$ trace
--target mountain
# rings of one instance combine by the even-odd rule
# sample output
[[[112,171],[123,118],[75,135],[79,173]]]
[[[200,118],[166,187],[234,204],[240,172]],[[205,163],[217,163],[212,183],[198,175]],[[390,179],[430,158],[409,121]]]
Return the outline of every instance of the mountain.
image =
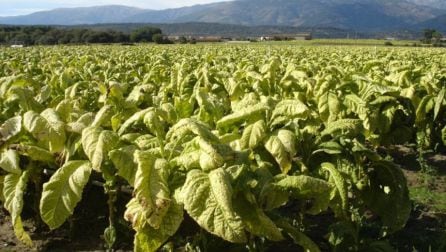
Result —
[[[119,5],[108,5],[106,6],[72,8],[60,8],[47,11],[40,11],[27,15],[7,17],[0,17],[0,23],[5,24],[34,25],[67,25],[84,24],[107,23],[111,23],[124,18],[137,15],[141,13],[147,13],[151,11],[143,9]]]
[[[143,13],[132,17],[125,21],[134,22],[169,22],[173,23],[180,22],[212,22],[248,25],[277,25],[300,26],[315,26],[320,27],[333,26],[338,28],[364,30],[376,30],[406,28],[420,22],[426,21],[446,12],[400,0],[282,0],[238,0],[194,7],[164,10],[153,13]],[[191,13],[191,8],[195,10]],[[161,21],[160,17],[165,17]]]
[[[391,31],[405,29],[418,29],[420,25],[434,20],[442,15],[446,15],[446,10],[432,7],[438,5],[426,6],[427,1],[440,4],[444,1],[433,0],[304,0],[234,0],[236,1],[221,2],[180,8],[160,10],[146,10],[122,6],[104,6],[84,8],[56,9],[51,11],[39,12],[23,16],[0,18],[0,23],[7,24],[58,24],[62,25],[108,23],[174,23],[195,22],[220,23],[253,26],[268,25],[307,27],[331,27],[343,29],[353,29],[359,31]],[[446,23],[440,25],[442,25],[446,27]]]
[[[441,15],[434,18],[418,24],[419,30],[428,28],[438,30],[444,34],[446,33],[446,14],[442,15]]]

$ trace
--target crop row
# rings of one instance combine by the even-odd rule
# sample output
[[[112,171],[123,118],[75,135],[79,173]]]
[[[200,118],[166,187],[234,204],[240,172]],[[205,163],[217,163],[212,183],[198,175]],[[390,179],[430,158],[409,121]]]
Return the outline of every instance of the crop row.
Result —
[[[307,236],[305,226],[307,216],[329,213],[334,216],[329,233],[331,248],[341,251],[389,247],[385,242],[387,236],[403,228],[412,210],[405,178],[399,167],[378,153],[377,148],[397,144],[416,144],[422,161],[423,151],[443,149],[446,144],[446,56],[441,50],[301,47],[273,46],[123,47],[98,46],[94,47],[35,47],[17,51],[6,49],[0,52],[0,199],[10,214],[16,235],[23,242],[31,246],[33,241],[23,228],[21,214],[26,203],[22,197],[32,184],[39,203],[39,216],[52,229],[59,228],[72,214],[82,197],[84,187],[95,177],[101,177],[108,202],[109,227],[105,230],[104,239],[111,249],[118,238],[117,224],[123,217],[135,231],[134,251],[155,251],[175,235],[186,214],[207,232],[235,244],[244,244],[253,251],[263,244],[290,239],[308,251],[319,251],[318,245]],[[129,187],[134,193],[127,205],[124,216],[116,216],[117,195],[122,187]],[[380,232],[364,240],[362,229],[371,222],[378,226]]]

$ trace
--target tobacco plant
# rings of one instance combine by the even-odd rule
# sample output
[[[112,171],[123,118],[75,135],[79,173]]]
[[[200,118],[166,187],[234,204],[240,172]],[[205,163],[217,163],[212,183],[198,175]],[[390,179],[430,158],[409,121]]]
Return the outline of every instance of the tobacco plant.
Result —
[[[330,229],[329,242],[336,251],[390,248],[384,241],[388,235],[403,228],[409,216],[411,209],[405,177],[398,166],[378,154],[377,147],[395,144],[416,143],[422,148],[435,144],[442,146],[446,145],[445,106],[445,71],[438,66],[445,56],[436,50],[429,50],[429,57],[406,50],[382,49],[374,54],[366,48],[348,49],[268,47],[145,47],[127,48],[98,46],[84,47],[27,48],[22,52],[8,50],[1,54],[0,89],[0,169],[0,188],[3,207],[10,213],[14,230],[19,240],[31,246],[32,240],[23,227],[21,214],[25,204],[23,196],[32,183],[38,200],[40,218],[51,229],[59,228],[73,213],[86,185],[99,178],[108,197],[108,209],[109,225],[103,234],[109,249],[115,245],[118,219],[123,217],[136,232],[134,239],[134,251],[156,251],[176,234],[186,215],[207,232],[231,243],[242,244],[253,250],[261,240],[276,241],[291,240],[308,251],[319,251],[318,245],[307,235],[303,220],[310,215],[332,214],[334,219]],[[129,187],[134,192],[123,216],[116,216],[117,197],[123,187]],[[371,221],[379,226],[379,235],[368,240],[361,236],[365,223]]]

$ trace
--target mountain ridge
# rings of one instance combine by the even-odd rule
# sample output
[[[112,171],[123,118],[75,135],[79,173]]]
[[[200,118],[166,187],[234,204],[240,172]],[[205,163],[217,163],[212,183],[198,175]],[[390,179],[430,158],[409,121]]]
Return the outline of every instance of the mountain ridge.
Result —
[[[314,0],[310,1],[304,0],[236,0],[160,10],[144,9],[120,5],[114,5],[72,8],[62,8],[13,17],[0,17],[0,24],[25,25],[67,25],[117,23],[173,23],[196,22],[233,24],[250,26],[267,25],[272,25],[316,27],[333,27],[343,29],[352,29],[360,31],[388,31],[410,29],[422,29],[429,25],[446,32],[446,24],[441,16],[446,15],[446,9],[441,9],[441,1],[431,0],[432,6],[420,5],[421,0]]]

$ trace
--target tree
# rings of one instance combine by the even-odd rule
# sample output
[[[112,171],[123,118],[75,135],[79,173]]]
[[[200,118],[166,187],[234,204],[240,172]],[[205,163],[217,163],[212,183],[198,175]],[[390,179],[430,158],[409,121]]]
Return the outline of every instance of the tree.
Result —
[[[44,35],[40,37],[36,40],[37,45],[38,44],[43,45],[51,45],[56,44],[57,41],[52,36],[48,35]]]
[[[153,41],[158,44],[163,44],[164,40],[163,36],[160,34],[157,34],[153,35]]]
[[[172,44],[173,42],[167,38],[165,37],[161,34],[154,34],[153,37],[153,41],[157,44]]]
[[[181,36],[178,41],[179,41],[180,44],[187,44],[187,42],[188,42],[186,37],[182,36]]]
[[[438,43],[443,36],[442,34],[434,29],[425,29],[424,32],[424,36],[425,42],[430,43],[434,42],[437,43]]]
[[[153,36],[156,34],[162,34],[162,32],[159,28],[147,27],[142,27],[133,31],[130,36],[130,40],[133,42],[152,42],[153,40]]]
[[[432,36],[434,37],[432,38],[435,44],[436,44],[440,43],[441,39],[443,36],[440,32],[436,31],[435,31]]]
[[[425,29],[424,32],[424,37],[426,41],[431,41],[431,40],[433,37],[434,32],[436,32],[435,29]]]

